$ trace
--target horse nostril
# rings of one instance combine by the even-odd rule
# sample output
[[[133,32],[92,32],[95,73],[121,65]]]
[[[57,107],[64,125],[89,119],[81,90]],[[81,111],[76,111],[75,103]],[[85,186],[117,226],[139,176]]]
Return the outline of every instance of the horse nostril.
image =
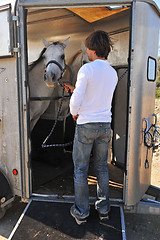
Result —
[[[52,76],[52,81],[54,81],[56,75],[53,73]]]
[[[45,73],[44,75],[44,81],[48,80],[47,79],[47,77]]]

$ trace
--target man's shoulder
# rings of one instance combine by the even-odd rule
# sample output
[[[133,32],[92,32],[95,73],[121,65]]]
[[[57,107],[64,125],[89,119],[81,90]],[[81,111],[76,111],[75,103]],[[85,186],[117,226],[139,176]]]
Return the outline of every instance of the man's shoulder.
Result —
[[[108,62],[108,66],[112,72],[113,71],[116,75],[117,73],[117,72],[113,66],[111,66]]]
[[[80,71],[87,71],[91,70],[91,69],[93,66],[93,62],[88,62],[90,63],[85,63],[85,64],[81,66]]]

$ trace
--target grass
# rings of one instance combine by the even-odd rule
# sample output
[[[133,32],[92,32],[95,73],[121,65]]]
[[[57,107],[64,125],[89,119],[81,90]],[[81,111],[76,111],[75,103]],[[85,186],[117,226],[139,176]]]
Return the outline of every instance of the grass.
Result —
[[[156,90],[156,99],[160,99],[160,87],[157,87]]]
[[[157,73],[156,86],[156,98],[159,99],[160,97],[160,55],[158,58],[158,63],[157,61],[158,64],[157,69]]]

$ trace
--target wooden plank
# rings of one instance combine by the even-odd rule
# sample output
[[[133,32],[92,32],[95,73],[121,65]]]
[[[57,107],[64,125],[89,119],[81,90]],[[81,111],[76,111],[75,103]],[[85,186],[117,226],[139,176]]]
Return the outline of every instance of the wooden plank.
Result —
[[[111,10],[105,7],[88,7],[86,8],[69,8],[67,9],[73,12],[79,16],[84,19],[88,22],[92,23],[93,22],[115,14],[123,11],[129,8],[125,8],[116,10]]]

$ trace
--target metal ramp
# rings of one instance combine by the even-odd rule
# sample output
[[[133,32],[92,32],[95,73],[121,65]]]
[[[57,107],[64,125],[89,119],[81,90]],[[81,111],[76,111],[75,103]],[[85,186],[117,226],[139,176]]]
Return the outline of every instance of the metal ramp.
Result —
[[[29,240],[33,239],[44,240],[48,239],[57,240],[65,239],[72,240],[76,239],[95,240],[126,240],[125,229],[124,218],[122,206],[116,205],[111,205],[110,220],[101,221],[99,220],[97,211],[94,209],[94,205],[91,206],[90,217],[89,215],[88,222],[84,225],[77,225],[74,219],[70,214],[71,203],[57,202],[49,201],[31,200],[28,204],[9,237],[9,240],[23,240],[25,239]]]

